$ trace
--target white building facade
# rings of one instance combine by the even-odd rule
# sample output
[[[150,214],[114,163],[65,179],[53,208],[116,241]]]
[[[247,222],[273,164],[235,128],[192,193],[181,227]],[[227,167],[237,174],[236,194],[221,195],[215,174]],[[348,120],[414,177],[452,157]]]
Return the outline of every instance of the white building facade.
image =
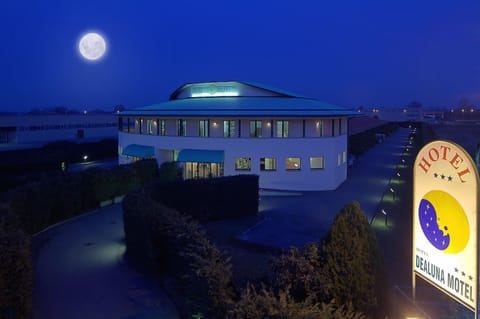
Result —
[[[168,102],[126,111],[119,113],[119,163],[124,164],[143,158],[155,157],[159,164],[169,161],[176,161],[182,164],[185,178],[203,178],[228,175],[249,174],[259,175],[261,188],[283,190],[315,191],[336,189],[347,178],[347,155],[348,117],[357,116],[358,112],[323,103],[317,100],[300,96],[254,83],[230,81],[186,84],[175,91]]]

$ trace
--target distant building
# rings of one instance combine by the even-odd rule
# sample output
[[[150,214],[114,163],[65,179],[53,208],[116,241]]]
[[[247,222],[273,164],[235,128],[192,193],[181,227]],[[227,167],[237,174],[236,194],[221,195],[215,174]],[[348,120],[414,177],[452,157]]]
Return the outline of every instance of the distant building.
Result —
[[[362,110],[366,115],[380,120],[392,122],[419,122],[424,120],[423,111],[423,107],[419,106],[407,106],[405,107],[383,107],[363,108]]]
[[[304,97],[255,83],[231,81],[187,84],[174,91],[167,102],[126,111],[119,113],[119,164],[129,163],[141,158],[156,158],[159,164],[168,161],[177,161],[183,166],[185,179],[242,174],[256,174],[260,176],[260,187],[271,189],[300,190],[334,190],[347,178],[347,156],[348,118],[360,115],[355,111],[323,103],[315,99]]]
[[[0,114],[0,151],[4,150],[35,147],[39,147],[47,143],[63,140],[67,140],[80,142],[98,140],[106,138],[117,138],[117,118],[115,114],[106,113],[96,114],[80,114],[23,114],[19,115],[5,114]]]

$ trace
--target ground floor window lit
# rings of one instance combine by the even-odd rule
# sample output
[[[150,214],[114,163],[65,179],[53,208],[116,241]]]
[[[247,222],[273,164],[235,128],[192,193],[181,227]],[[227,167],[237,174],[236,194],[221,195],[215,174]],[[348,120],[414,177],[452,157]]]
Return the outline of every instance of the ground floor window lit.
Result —
[[[208,178],[219,177],[224,175],[224,163],[215,163],[193,162],[184,162],[184,179]]]

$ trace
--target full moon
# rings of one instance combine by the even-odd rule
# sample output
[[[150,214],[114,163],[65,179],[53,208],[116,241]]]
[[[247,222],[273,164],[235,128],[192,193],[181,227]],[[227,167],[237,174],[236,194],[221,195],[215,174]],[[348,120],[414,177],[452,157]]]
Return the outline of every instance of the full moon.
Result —
[[[87,60],[92,61],[99,60],[105,54],[106,50],[106,41],[101,35],[97,33],[92,32],[86,34],[82,36],[78,44],[78,48],[81,55]]]

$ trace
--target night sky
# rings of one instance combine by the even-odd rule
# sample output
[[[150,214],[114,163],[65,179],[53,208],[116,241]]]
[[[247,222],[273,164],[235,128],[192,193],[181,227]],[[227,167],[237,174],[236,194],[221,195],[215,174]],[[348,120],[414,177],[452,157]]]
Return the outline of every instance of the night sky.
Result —
[[[407,0],[403,1],[321,1],[317,0],[291,1],[278,0],[208,1],[110,0],[106,1],[28,0],[6,0],[0,2],[0,34],[2,41],[0,53],[0,111],[28,111],[33,108],[60,106],[79,108],[112,110],[118,104],[131,108],[165,101],[173,90],[186,82],[224,80],[243,80],[263,83],[346,107],[369,106],[404,106],[415,99],[426,106],[455,106],[463,96],[476,105],[480,105],[480,1]],[[82,34],[93,29],[105,35],[108,42],[108,55],[98,63],[86,63],[77,53],[77,42]]]

